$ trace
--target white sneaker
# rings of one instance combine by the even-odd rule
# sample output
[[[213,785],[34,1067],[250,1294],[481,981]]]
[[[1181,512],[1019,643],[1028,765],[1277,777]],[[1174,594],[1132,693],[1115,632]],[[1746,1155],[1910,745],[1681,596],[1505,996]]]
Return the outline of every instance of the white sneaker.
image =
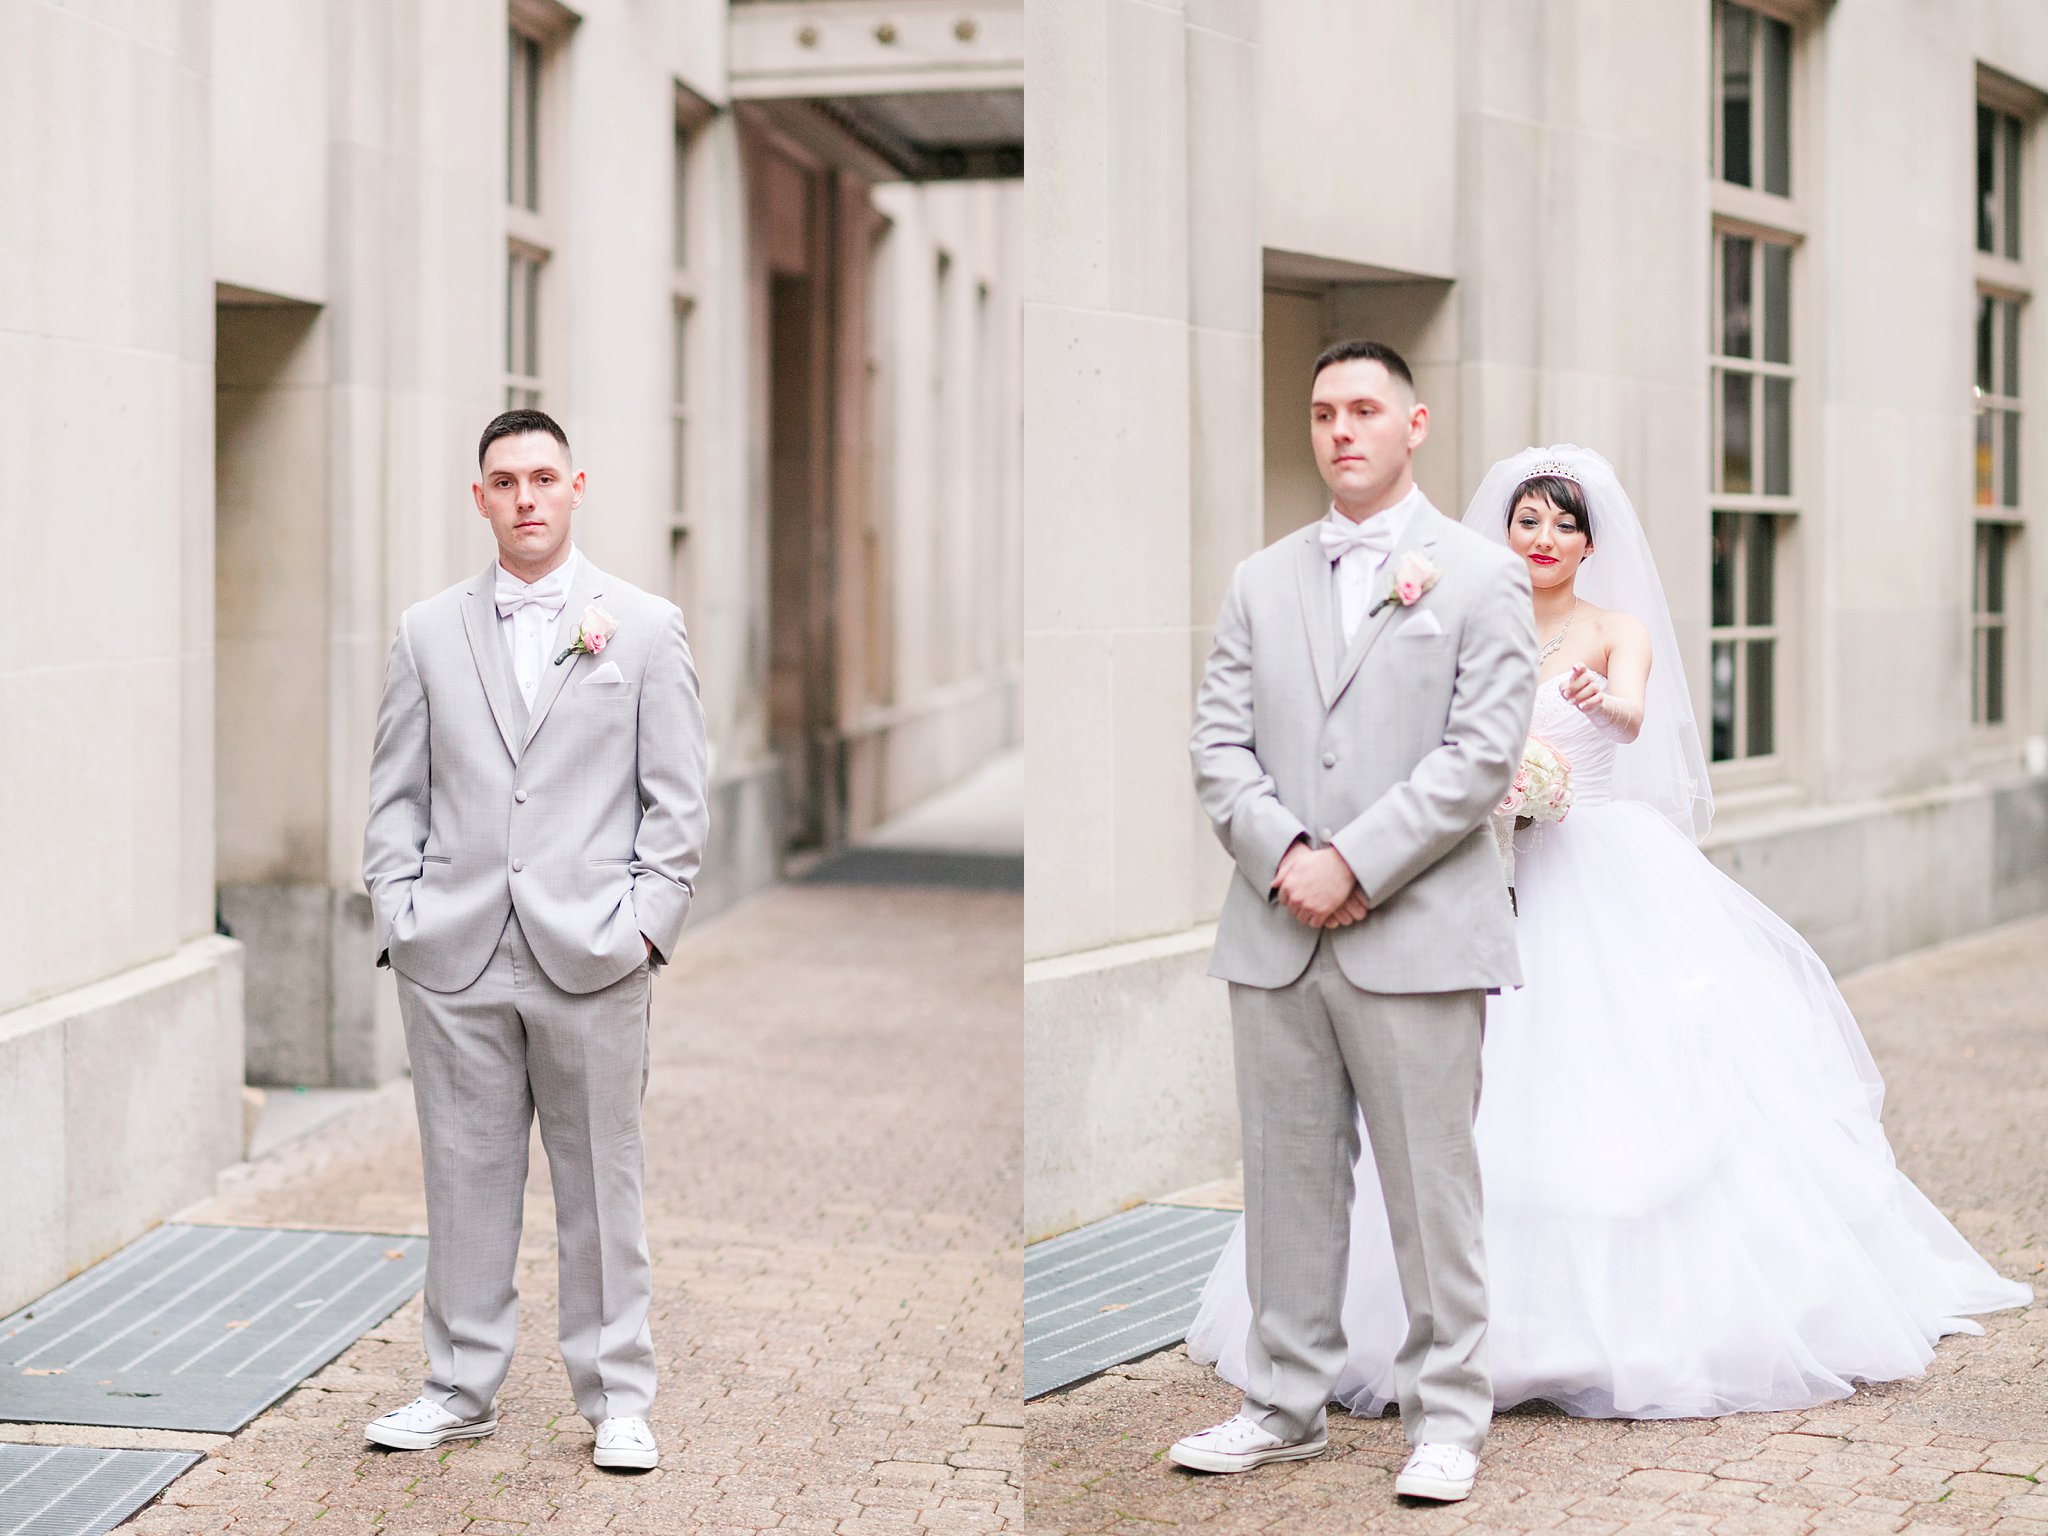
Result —
[[[659,1455],[657,1444],[647,1421],[639,1418],[617,1417],[604,1419],[597,1428],[593,1462],[600,1468],[651,1469],[658,1465]]]
[[[1475,1482],[1478,1463],[1476,1454],[1461,1447],[1445,1443],[1423,1443],[1415,1448],[1395,1481],[1396,1495],[1447,1502],[1462,1500],[1470,1494]]]
[[[1177,1441],[1168,1451],[1169,1461],[1189,1469],[1218,1473],[1242,1473],[1269,1462],[1311,1458],[1325,1451],[1326,1438],[1300,1442],[1285,1442],[1241,1413],[1228,1421]]]
[[[406,1406],[383,1415],[365,1427],[363,1436],[372,1442],[394,1449],[415,1450],[431,1449],[451,1440],[478,1438],[492,1434],[498,1426],[494,1414],[489,1411],[479,1420],[464,1421],[438,1403],[421,1397]]]

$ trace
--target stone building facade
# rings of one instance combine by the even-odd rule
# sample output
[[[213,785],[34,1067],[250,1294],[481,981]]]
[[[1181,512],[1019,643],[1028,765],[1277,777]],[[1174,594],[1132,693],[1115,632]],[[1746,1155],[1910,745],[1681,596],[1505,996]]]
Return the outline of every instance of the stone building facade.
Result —
[[[0,398],[17,485],[0,510],[22,603],[0,681],[0,1310],[63,1278],[198,1196],[243,1147],[242,1083],[374,1085],[404,1067],[389,981],[375,972],[358,860],[373,720],[397,614],[492,558],[469,494],[481,426],[507,404],[535,402],[561,419],[591,480],[577,541],[596,562],[682,605],[700,668],[714,756],[713,827],[699,914],[778,877],[786,859],[844,843],[1015,741],[1018,729],[1022,20],[1020,0],[878,7],[846,0],[290,0],[148,0],[116,5],[27,0],[1,7]]]
[[[1376,335],[1407,353],[1433,416],[1417,477],[1438,506],[1458,516],[1489,463],[1530,443],[1579,442],[1605,451],[1645,517],[1678,624],[1718,795],[1708,854],[1803,931],[1833,966],[1852,967],[2048,906],[2048,552],[2035,525],[2048,505],[2048,440],[2037,400],[2048,335],[2033,293],[2048,272],[2048,9],[2005,0],[1032,0],[1026,335],[1026,733],[1032,790],[1027,851],[1027,1235],[1035,1237],[1226,1170],[1237,1156],[1224,989],[1203,977],[1211,925],[1231,871],[1193,801],[1184,743],[1213,617],[1235,562],[1326,507],[1308,450],[1305,405],[1311,359],[1336,337]]]

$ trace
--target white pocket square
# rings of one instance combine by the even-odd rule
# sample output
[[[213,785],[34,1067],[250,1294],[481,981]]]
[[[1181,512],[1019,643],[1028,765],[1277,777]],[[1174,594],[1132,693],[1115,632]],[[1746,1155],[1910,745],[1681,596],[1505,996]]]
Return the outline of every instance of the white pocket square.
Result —
[[[583,687],[614,685],[624,685],[623,675],[614,661],[605,661],[584,677],[579,685]]]
[[[1444,633],[1443,627],[1433,612],[1423,609],[1410,614],[1394,631],[1398,635],[1420,638],[1439,636]]]

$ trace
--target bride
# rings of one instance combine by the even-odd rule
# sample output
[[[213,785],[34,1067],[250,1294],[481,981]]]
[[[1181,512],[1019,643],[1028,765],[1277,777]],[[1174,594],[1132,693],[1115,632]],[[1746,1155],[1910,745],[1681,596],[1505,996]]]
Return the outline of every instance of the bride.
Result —
[[[2028,1305],[2030,1288],[2001,1278],[1896,1167],[1878,1117],[1884,1087],[1853,1019],[1822,962],[1790,927],[1696,851],[1712,811],[1707,773],[1666,603],[1641,526],[1612,469],[1599,454],[1569,446],[1527,450],[1490,470],[1464,520],[1527,560],[1542,652],[1532,732],[1568,761],[1575,799],[1565,821],[1518,833],[1514,870],[1525,987],[1489,1000],[1476,1135],[1484,1185],[1491,1370],[1499,1407],[1543,1398],[1580,1417],[1668,1418],[1805,1407],[1851,1394],[1855,1383],[1919,1375],[1944,1334],[1983,1331],[1965,1315]],[[1351,1411],[1378,1415],[1393,1397],[1392,1359],[1408,1329],[1377,1180],[1357,1179],[1344,1321],[1349,1353],[1337,1396]],[[1187,1351],[1242,1387],[1249,1316],[1241,1224],[1206,1285]]]

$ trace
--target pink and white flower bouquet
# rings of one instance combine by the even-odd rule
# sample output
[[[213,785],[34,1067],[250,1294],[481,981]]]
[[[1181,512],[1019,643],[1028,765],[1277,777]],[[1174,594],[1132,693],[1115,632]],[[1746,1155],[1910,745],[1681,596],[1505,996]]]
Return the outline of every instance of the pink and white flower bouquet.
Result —
[[[1493,827],[1510,888],[1514,878],[1514,834],[1519,828],[1538,823],[1559,823],[1568,815],[1573,799],[1570,762],[1540,737],[1529,737],[1507,795],[1495,809]]]

